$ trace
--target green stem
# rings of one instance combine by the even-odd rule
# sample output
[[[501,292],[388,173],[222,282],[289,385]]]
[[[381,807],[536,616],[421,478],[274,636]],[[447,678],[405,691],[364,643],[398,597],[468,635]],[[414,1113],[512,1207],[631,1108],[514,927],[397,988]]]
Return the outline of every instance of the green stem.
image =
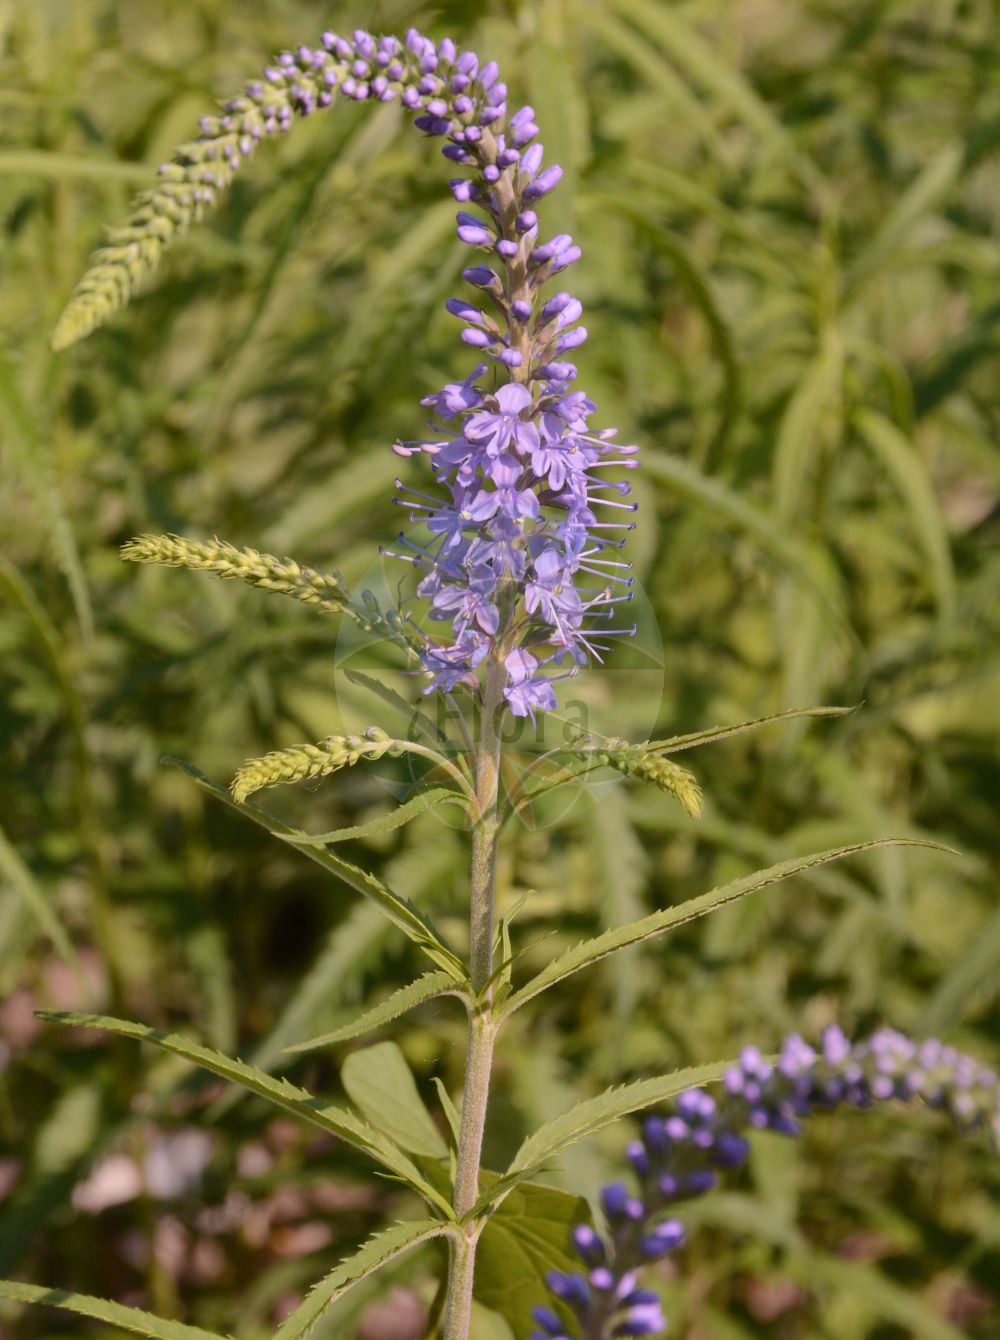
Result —
[[[504,667],[497,660],[489,665],[483,697],[480,740],[476,768],[477,815],[473,831],[470,912],[470,979],[475,1001],[470,1013],[464,1096],[457,1154],[454,1207],[457,1216],[467,1216],[478,1199],[482,1145],[488,1104],[496,1026],[493,1015],[493,953],[497,844],[500,822],[498,807],[501,744],[496,727],[505,679]],[[471,1220],[462,1225],[451,1246],[444,1340],[467,1340],[471,1316],[475,1252],[484,1221]]]

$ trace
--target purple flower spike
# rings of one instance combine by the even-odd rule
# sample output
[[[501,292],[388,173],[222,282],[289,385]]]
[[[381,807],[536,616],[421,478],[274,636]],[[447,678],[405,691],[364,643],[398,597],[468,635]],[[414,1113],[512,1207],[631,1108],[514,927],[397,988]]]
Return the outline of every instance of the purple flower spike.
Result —
[[[285,132],[294,121],[331,104],[338,95],[357,101],[399,101],[426,134],[443,138],[443,156],[466,171],[448,182],[455,200],[483,211],[458,213],[457,234],[462,243],[491,252],[493,263],[468,266],[462,276],[488,299],[488,310],[453,298],[446,308],[464,324],[461,341],[492,361],[421,401],[438,419],[430,440],[397,442],[392,448],[401,458],[426,457],[438,489],[424,494],[402,488],[399,501],[430,536],[424,544],[405,538],[398,556],[416,567],[431,626],[451,623],[450,641],[420,633],[419,655],[429,690],[476,689],[487,668],[502,672],[504,701],[510,714],[531,719],[556,707],[556,683],[607,652],[613,639],[633,629],[607,626],[614,604],[629,597],[625,563],[604,556],[631,524],[614,519],[633,505],[619,501],[626,489],[601,477],[605,468],[632,468],[635,448],[616,446],[609,432],[594,433],[587,425],[595,406],[570,387],[578,372],[563,356],[586,340],[579,303],[566,293],[544,304],[539,293],[548,279],[580,256],[567,233],[538,246],[536,205],[558,186],[563,169],[544,165],[533,108],[509,109],[498,69],[444,37],[438,44],[411,28],[403,40],[356,30],[349,38],[327,31],[319,44],[287,51],[218,116],[203,120],[201,140],[161,173],[163,195],[197,212],[211,204],[263,137]]]
[[[988,1125],[1000,1149],[1000,1077],[971,1058],[932,1040],[918,1045],[894,1030],[882,1028],[865,1041],[853,1044],[840,1029],[828,1029],[816,1050],[794,1034],[784,1041],[776,1066],[754,1047],[744,1048],[738,1065],[726,1073],[721,1099],[697,1088],[678,1095],[675,1112],[666,1118],[653,1115],[644,1121],[642,1139],[627,1145],[626,1154],[640,1187],[637,1197],[621,1182],[604,1187],[601,1199],[608,1226],[607,1241],[587,1224],[574,1228],[571,1243],[589,1271],[589,1282],[579,1275],[550,1275],[549,1287],[573,1312],[577,1323],[570,1340],[611,1340],[615,1337],[661,1335],[666,1325],[656,1294],[636,1287],[636,1270],[682,1247],[686,1234],[680,1219],[663,1217],[669,1205],[710,1191],[717,1181],[717,1170],[743,1164],[751,1147],[740,1131],[748,1127],[797,1135],[800,1117],[845,1103],[864,1109],[876,1102],[920,1095],[932,1106],[945,1109],[962,1130]]]

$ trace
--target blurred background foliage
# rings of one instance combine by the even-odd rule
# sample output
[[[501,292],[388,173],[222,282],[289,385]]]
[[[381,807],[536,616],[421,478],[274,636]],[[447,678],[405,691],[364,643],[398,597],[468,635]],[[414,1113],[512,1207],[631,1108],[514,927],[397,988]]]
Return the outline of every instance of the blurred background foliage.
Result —
[[[279,1060],[281,1045],[331,1026],[418,971],[412,952],[370,909],[262,832],[217,809],[159,758],[176,753],[224,782],[244,757],[335,730],[342,716],[330,666],[337,625],[306,609],[176,573],[125,567],[116,547],[143,529],[224,536],[359,577],[394,530],[392,440],[421,433],[419,398],[469,364],[440,303],[461,284],[446,163],[389,108],[319,117],[258,157],[217,214],[176,249],[143,299],[86,344],[55,358],[47,336],[92,247],[195,121],[285,47],[333,27],[448,34],[499,61],[517,97],[536,105],[547,151],[569,174],[545,221],[580,236],[585,258],[573,277],[592,329],[580,382],[645,455],[633,556],[664,635],[663,702],[621,700],[621,735],[646,711],[660,736],[817,702],[865,702],[852,718],[747,736],[690,756],[707,790],[706,818],[694,824],[661,795],[622,785],[510,832],[502,875],[506,906],[530,891],[517,922],[527,968],[576,937],[792,854],[892,833],[947,841],[962,857],[896,849],[812,874],[585,975],[515,1021],[502,1051],[489,1156],[495,1164],[531,1125],[597,1086],[838,1022],[940,1033],[995,1065],[1000,1059],[1000,912],[995,893],[1000,765],[1000,390],[1000,14],[991,0],[529,0],[431,4],[207,0],[0,0],[0,758],[0,1273],[113,1297],[257,1340],[324,1269],[406,1199],[349,1157],[133,1044],[38,1027],[32,1007],[92,1006],[193,1033],[336,1094],[341,1057]],[[983,1141],[958,1143],[928,1115],[821,1118],[803,1142],[758,1141],[750,1173],[698,1206],[680,1275],[660,1275],[674,1336],[998,1337],[1000,1174]],[[428,817],[353,851],[462,938],[463,837]],[[435,1261],[418,1255],[328,1320],[327,1336],[419,1337]],[[386,790],[359,770],[279,799],[283,813],[322,831],[386,810]],[[391,1028],[419,1075],[460,1090],[460,1021],[442,1004]],[[624,1126],[568,1156],[552,1178],[588,1191],[620,1164]],[[32,1340],[96,1333],[91,1322],[4,1310],[0,1335]],[[506,1334],[484,1314],[482,1337]]]

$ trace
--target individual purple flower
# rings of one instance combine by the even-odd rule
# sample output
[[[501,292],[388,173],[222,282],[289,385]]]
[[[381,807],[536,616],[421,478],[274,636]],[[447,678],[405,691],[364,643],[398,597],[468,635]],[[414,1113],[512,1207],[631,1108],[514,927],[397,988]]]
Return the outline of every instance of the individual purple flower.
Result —
[[[505,696],[513,716],[528,717],[534,722],[536,711],[554,710],[556,703],[555,691],[550,681],[543,676],[536,675],[538,659],[522,648],[517,648],[504,658],[504,666],[511,680],[505,690]]]
[[[538,425],[531,419],[524,420],[521,413],[532,405],[532,394],[524,384],[508,383],[497,390],[491,399],[495,402],[495,409],[485,409],[472,414],[465,423],[465,435],[471,442],[483,444],[489,456],[495,457],[511,448],[521,454],[532,451],[539,443]]]

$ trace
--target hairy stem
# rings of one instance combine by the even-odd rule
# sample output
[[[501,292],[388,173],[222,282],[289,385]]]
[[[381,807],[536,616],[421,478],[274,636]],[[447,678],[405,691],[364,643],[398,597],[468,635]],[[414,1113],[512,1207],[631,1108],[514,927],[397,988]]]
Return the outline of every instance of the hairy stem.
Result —
[[[473,832],[470,913],[470,975],[475,1001],[470,1017],[462,1116],[457,1157],[454,1206],[457,1216],[467,1215],[478,1199],[482,1144],[488,1104],[496,1026],[493,1016],[493,950],[497,844],[499,825],[498,801],[500,758],[500,741],[496,726],[506,676],[501,662],[490,663],[485,685],[476,771],[477,816]],[[473,1219],[460,1227],[460,1236],[451,1246],[444,1340],[468,1340],[476,1247],[483,1223]]]

